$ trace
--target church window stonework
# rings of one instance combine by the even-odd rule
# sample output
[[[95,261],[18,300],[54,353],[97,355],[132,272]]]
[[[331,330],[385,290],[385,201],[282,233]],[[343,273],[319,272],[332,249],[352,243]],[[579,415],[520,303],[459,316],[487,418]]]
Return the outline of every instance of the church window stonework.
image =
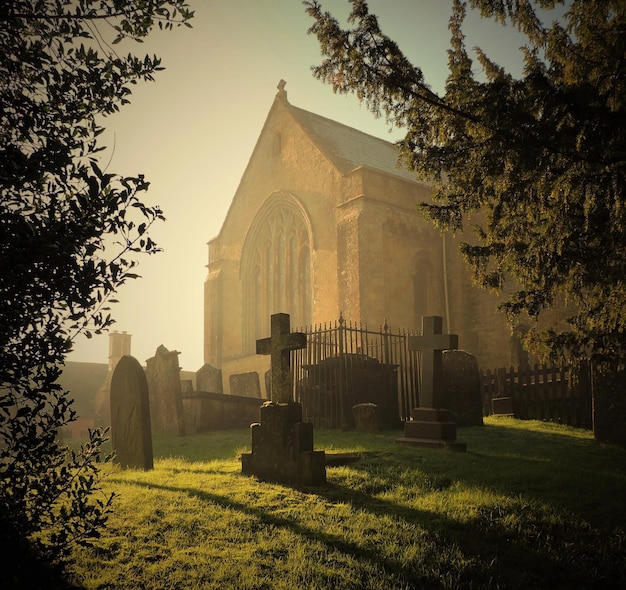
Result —
[[[244,349],[249,352],[254,350],[256,340],[268,336],[270,332],[269,317],[276,313],[290,313],[292,326],[305,326],[311,322],[311,231],[307,214],[294,197],[279,195],[270,199],[260,212],[246,239],[241,268],[244,313],[242,330]]]

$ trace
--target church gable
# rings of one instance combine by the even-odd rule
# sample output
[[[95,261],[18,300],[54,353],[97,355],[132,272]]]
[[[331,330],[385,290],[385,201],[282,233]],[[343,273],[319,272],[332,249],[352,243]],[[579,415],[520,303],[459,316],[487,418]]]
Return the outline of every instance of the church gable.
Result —
[[[293,116],[293,107],[287,102],[286,93],[282,88],[277,95],[271,108],[233,199],[219,237],[230,242],[236,241],[234,237],[228,235],[229,231],[240,236],[240,225],[244,224],[246,228],[250,227],[253,219],[272,195],[278,192],[288,192],[298,197],[307,209],[334,206],[337,195],[335,189],[343,174],[320,148]]]
[[[269,196],[278,191],[287,191],[298,196],[316,220],[321,211],[339,205],[342,201],[363,193],[363,173],[383,178],[384,183],[404,184],[422,187],[423,192],[429,192],[427,185],[416,182],[414,174],[398,166],[398,148],[393,144],[292,105],[288,102],[283,80],[278,91],[229,209],[220,235],[232,226],[236,229],[242,222],[248,227]]]
[[[209,243],[209,272],[205,286],[205,361],[222,369],[227,390],[229,375],[256,371],[263,386],[268,359],[255,354],[255,342],[270,333],[270,316],[274,313],[289,313],[293,328],[330,323],[342,314],[348,320],[376,326],[386,321],[396,329],[420,329],[422,315],[438,315],[475,350],[503,355],[507,337],[500,321],[495,321],[482,295],[470,291],[469,275],[456,251],[419,213],[417,204],[430,198],[431,188],[398,166],[397,146],[289,104],[282,82],[218,236]],[[495,334],[485,343],[471,338],[476,326],[487,319]]]

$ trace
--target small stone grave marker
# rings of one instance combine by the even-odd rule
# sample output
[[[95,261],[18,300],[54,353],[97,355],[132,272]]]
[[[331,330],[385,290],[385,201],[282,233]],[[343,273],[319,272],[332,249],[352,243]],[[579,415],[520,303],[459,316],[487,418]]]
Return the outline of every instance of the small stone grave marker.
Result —
[[[130,356],[122,356],[112,375],[110,391],[111,421],[111,434],[112,446],[115,453],[114,462],[125,468],[151,470],[153,466],[153,456],[148,386],[144,370],[136,359]]]
[[[352,411],[355,423],[356,430],[366,432],[378,432],[380,429],[379,409],[377,405],[372,403],[361,403],[353,406]]]

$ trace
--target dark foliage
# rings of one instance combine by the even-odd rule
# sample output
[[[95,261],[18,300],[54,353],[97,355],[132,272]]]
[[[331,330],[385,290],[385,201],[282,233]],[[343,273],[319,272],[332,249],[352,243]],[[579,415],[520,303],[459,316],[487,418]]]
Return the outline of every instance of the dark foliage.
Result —
[[[435,186],[434,202],[422,205],[424,212],[441,228],[459,232],[472,214],[476,234],[461,247],[479,285],[507,293],[502,308],[512,321],[522,314],[537,318],[557,301],[566,303],[573,309],[567,330],[530,331],[530,337],[553,353],[567,349],[578,357],[596,353],[620,355],[626,344],[626,222],[625,191],[626,139],[626,4],[621,0],[521,0],[517,1],[469,0],[470,6],[498,23],[515,27],[526,36],[523,75],[516,79],[478,48],[474,49],[481,70],[477,72],[464,44],[463,26],[467,3],[455,0],[449,24],[452,42],[448,53],[449,74],[443,95],[433,92],[424,81],[422,70],[411,63],[393,40],[384,35],[364,0],[354,0],[347,30],[315,0],[304,2],[315,22],[309,31],[318,37],[325,60],[314,69],[314,75],[342,93],[355,92],[376,115],[383,115],[407,133],[400,146],[404,163]],[[553,16],[547,10],[562,8],[550,26],[542,24]]]
[[[152,223],[164,218],[159,208],[145,206],[138,197],[149,187],[142,175],[125,178],[103,170],[98,161],[103,117],[114,113],[127,101],[133,84],[152,77],[161,68],[159,58],[117,54],[126,39],[142,40],[156,25],[168,29],[177,24],[187,24],[192,14],[183,0],[9,0],[0,4],[0,541],[3,558],[11,557],[3,570],[1,586],[36,587],[38,577],[52,579],[52,572],[60,572],[72,546],[96,539],[106,520],[112,498],[99,495],[100,446],[106,433],[95,429],[80,452],[73,452],[59,441],[59,431],[76,417],[69,396],[56,382],[77,335],[103,332],[113,323],[108,306],[120,285],[138,276],[133,272],[138,255],[159,251],[147,232]]]

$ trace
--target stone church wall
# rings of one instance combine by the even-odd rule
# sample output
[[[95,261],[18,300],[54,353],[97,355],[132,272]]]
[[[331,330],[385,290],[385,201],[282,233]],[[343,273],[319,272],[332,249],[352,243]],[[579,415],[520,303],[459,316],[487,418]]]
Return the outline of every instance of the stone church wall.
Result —
[[[209,244],[209,272],[205,286],[205,360],[222,370],[226,394],[230,374],[258,372],[263,396],[266,396],[264,375],[270,365],[267,357],[255,355],[254,338],[269,336],[269,314],[278,312],[293,313],[290,309],[275,309],[276,300],[266,294],[264,318],[258,320],[262,294],[256,293],[249,271],[257,236],[263,235],[263,223],[270,223],[273,204],[290,207],[308,234],[310,297],[306,314],[309,325],[335,321],[341,312],[346,320],[378,327],[385,321],[394,329],[420,329],[422,315],[442,315],[452,332],[459,335],[460,346],[476,355],[481,365],[492,367],[513,364],[513,345],[503,315],[495,311],[499,299],[471,285],[470,274],[458,252],[459,238],[446,237],[444,260],[444,237],[418,212],[418,203],[429,198],[430,188],[387,168],[341,165],[332,160],[333,141],[343,141],[339,135],[346,132],[357,147],[377,149],[381,146],[327,121],[323,122],[328,144],[304,127],[285,100],[276,98],[235,195],[220,234]],[[298,278],[285,274],[277,284],[291,286]],[[251,305],[256,305],[253,311],[256,324],[250,325]],[[292,320],[292,329],[302,327]],[[284,267],[275,272],[289,273]]]

